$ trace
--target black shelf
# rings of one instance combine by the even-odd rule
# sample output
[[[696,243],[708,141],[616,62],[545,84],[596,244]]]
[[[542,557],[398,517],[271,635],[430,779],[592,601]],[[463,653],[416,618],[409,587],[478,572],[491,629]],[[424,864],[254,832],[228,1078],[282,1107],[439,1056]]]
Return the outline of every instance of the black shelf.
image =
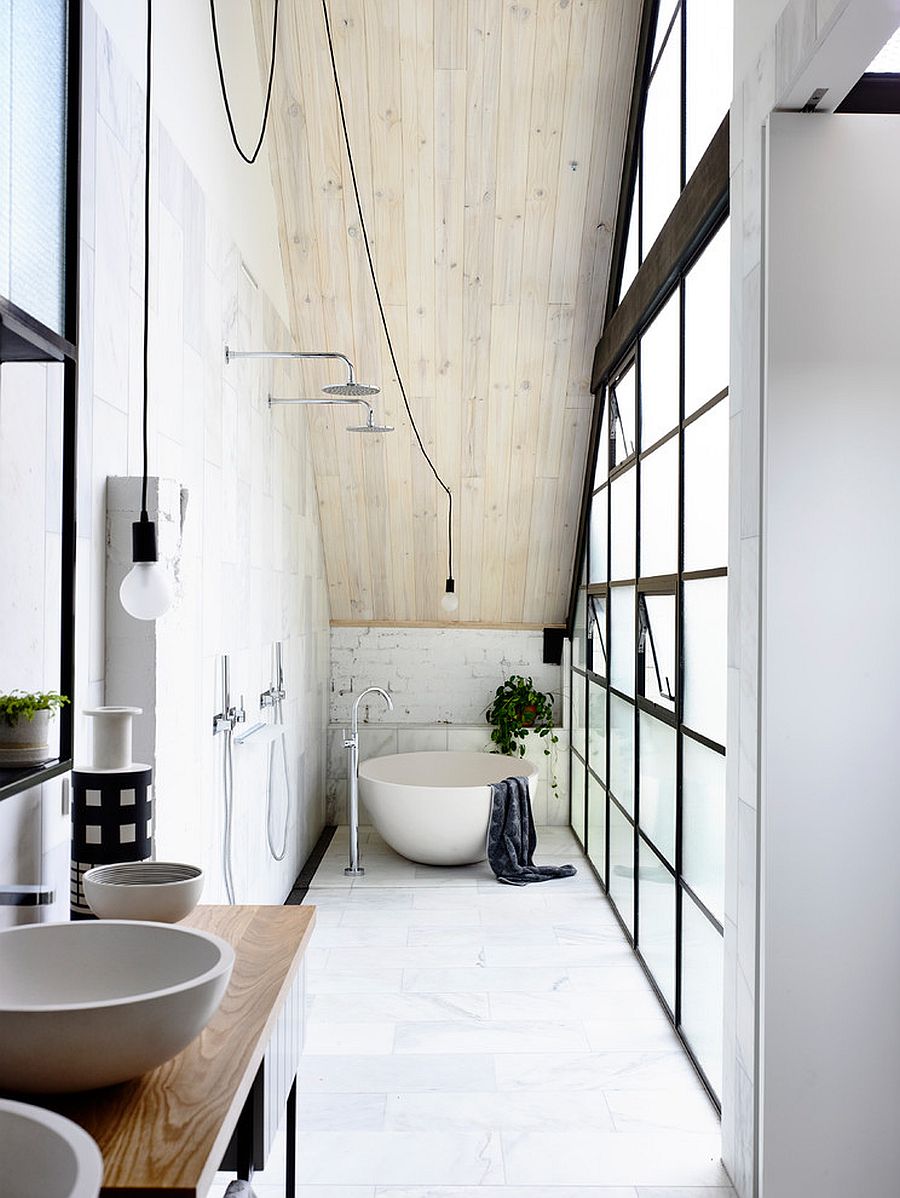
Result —
[[[68,773],[72,768],[72,759],[55,757],[46,762],[19,767],[0,767],[0,800],[8,798],[56,777]]]
[[[76,350],[73,344],[38,321],[0,294],[0,362],[62,362],[76,359]]]

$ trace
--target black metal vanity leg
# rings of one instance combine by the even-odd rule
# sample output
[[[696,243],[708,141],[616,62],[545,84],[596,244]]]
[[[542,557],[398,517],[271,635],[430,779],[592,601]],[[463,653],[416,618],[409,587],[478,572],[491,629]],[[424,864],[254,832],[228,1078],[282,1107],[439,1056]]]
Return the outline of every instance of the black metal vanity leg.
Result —
[[[296,1160],[297,1138],[297,1079],[295,1075],[288,1095],[286,1107],[286,1141],[285,1184],[285,1192],[286,1198],[295,1198],[296,1192]]]
[[[241,1113],[236,1130],[235,1154],[236,1158],[235,1167],[238,1180],[248,1182],[252,1181],[254,1169],[254,1130],[251,1097],[249,1096]]]

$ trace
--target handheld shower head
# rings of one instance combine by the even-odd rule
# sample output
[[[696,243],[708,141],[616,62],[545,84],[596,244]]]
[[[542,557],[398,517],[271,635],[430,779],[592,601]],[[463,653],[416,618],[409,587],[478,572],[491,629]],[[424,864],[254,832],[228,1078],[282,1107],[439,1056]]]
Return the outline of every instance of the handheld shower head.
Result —
[[[324,393],[335,396],[355,398],[364,396],[373,395],[380,393],[380,388],[373,386],[359,383],[351,380],[343,384],[330,385],[322,388]]]

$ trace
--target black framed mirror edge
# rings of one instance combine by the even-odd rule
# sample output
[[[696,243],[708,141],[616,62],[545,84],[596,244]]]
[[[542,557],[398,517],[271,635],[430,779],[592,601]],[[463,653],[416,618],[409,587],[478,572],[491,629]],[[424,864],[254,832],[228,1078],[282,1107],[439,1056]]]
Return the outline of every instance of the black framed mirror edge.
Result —
[[[59,756],[36,766],[0,770],[0,801],[67,773],[73,766],[75,691],[75,613],[78,395],[78,337],[80,228],[80,170],[82,71],[82,0],[66,0],[66,90],[64,284],[64,337],[60,337],[0,296],[0,304],[6,316],[3,328],[15,330],[16,350],[5,360],[63,363],[62,479],[61,485],[60,655],[59,690],[71,700],[59,712]],[[34,353],[30,354],[22,339],[29,340]]]

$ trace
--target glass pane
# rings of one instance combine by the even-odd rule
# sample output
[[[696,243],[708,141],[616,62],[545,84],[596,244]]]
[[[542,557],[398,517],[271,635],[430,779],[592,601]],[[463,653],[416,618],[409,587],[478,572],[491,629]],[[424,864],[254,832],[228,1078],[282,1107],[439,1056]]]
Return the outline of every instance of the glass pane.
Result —
[[[605,487],[594,495],[591,506],[589,546],[589,578],[591,583],[606,582],[608,568],[607,554],[608,538],[607,519],[608,499],[609,489]]]
[[[725,745],[727,676],[727,581],[724,577],[686,582],[684,586],[684,724],[720,744]]]
[[[610,642],[610,680],[612,685],[627,695],[634,695],[635,675],[635,589],[631,587],[616,587],[611,589],[609,598],[611,615]]]
[[[587,781],[588,791],[587,795],[588,811],[587,847],[588,855],[601,877],[605,882],[606,807],[606,793],[602,786],[589,771]]]
[[[642,639],[641,643],[643,667],[639,680],[644,697],[674,712],[677,676],[676,671],[676,603],[674,594],[652,595],[641,595]]]
[[[619,293],[620,298],[626,294],[636,275],[639,265],[638,224],[637,216],[638,208],[639,183],[636,179],[634,195],[628,220],[628,232],[623,262],[623,270]]]
[[[575,755],[570,752],[571,770],[570,790],[571,806],[571,814],[570,818],[571,826],[581,844],[584,845],[585,839],[585,812],[584,803],[585,781],[585,771],[583,765]]]
[[[586,755],[585,689],[586,685],[586,680],[584,675],[572,672],[572,744],[583,760]]]
[[[725,785],[725,756],[710,749],[685,736],[683,740],[683,778],[682,801],[683,835],[683,877],[701,900],[720,921],[724,920]]]
[[[640,826],[655,846],[674,867],[675,861],[676,756],[676,734],[674,729],[644,712],[640,712],[640,742],[639,765],[640,789]]]
[[[611,580],[631,579],[635,577],[636,543],[636,468],[631,467],[611,482]]]
[[[609,785],[612,792],[621,804],[629,813],[633,813],[634,763],[634,708],[630,703],[610,694],[610,772]]]
[[[578,593],[572,639],[572,665],[577,668],[584,669],[586,662],[585,649],[587,599],[585,590],[581,588]]]
[[[681,1028],[716,1093],[721,1095],[722,1073],[723,1003],[723,938],[689,897],[684,893],[682,923],[682,997]]]
[[[644,843],[639,842],[639,896],[638,900],[639,922],[638,943],[645,962],[672,1010],[675,1004],[675,925],[676,889],[674,877]]]
[[[614,465],[619,465],[635,452],[636,442],[636,376],[633,364],[620,378],[611,392],[610,417],[612,424],[612,434],[614,442]]]
[[[732,93],[732,3],[721,0],[690,0],[687,10],[686,85],[686,177],[690,177],[730,106]]]
[[[642,258],[646,259],[648,252],[679,197],[681,186],[680,148],[681,76],[680,16],[662,53],[649,87],[642,137]]]
[[[606,780],[606,688],[590,680],[588,684],[589,721],[588,744],[588,763],[601,780]]]
[[[609,807],[610,823],[610,860],[609,893],[630,932],[634,931],[633,901],[634,889],[634,828],[613,803]]]
[[[0,6],[0,161],[0,293],[54,331],[63,333],[66,103],[66,5],[64,0],[8,0]]]
[[[607,393],[603,406],[594,475],[593,490],[597,490],[601,485],[607,481],[609,470],[609,398]]]
[[[680,300],[680,296],[677,289],[657,315],[641,339],[640,391],[641,405],[641,447],[647,449],[678,424],[679,416]]]
[[[641,520],[640,573],[642,577],[674,574],[677,569],[678,535],[678,436],[672,438],[641,461]]]
[[[686,571],[722,568],[728,563],[728,547],[729,404],[724,400],[684,429],[685,538],[684,551],[684,567]]]
[[[599,595],[590,595],[588,599],[588,632],[589,668],[603,677],[607,676],[607,664],[606,641],[607,636],[606,617],[606,597]]]
[[[687,275],[685,287],[685,416],[689,415],[729,385],[730,298],[729,225],[727,220]]]
[[[660,0],[657,18],[657,23],[654,37],[653,56],[653,63],[658,57],[674,13],[679,4],[680,0]]]

